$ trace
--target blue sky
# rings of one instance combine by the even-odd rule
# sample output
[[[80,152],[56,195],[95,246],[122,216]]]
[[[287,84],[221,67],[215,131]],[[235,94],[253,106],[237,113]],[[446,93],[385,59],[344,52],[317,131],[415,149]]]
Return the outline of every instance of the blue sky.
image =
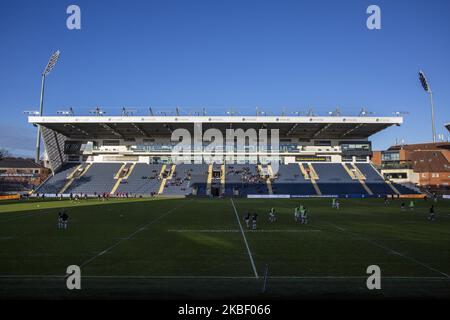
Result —
[[[421,68],[426,72],[435,96],[437,132],[446,134],[443,124],[450,121],[450,1],[313,0],[301,1],[194,0],[124,1],[2,0],[0,7],[0,148],[7,148],[17,155],[33,155],[35,128],[27,124],[23,110],[36,110],[39,102],[40,74],[53,50],[61,49],[61,60],[47,79],[45,109],[47,115],[71,106],[81,114],[98,105],[111,114],[126,106],[141,109],[141,115],[149,105],[164,112],[177,105],[184,111],[200,110],[204,106],[212,113],[222,113],[231,107],[243,113],[254,113],[256,105],[269,112],[306,110],[312,106],[320,115],[340,106],[344,114],[357,114],[362,106],[378,115],[389,115],[398,110],[409,112],[403,126],[390,128],[372,137],[375,149],[386,148],[398,139],[409,143],[429,141],[431,137],[429,101],[418,80],[417,73]],[[368,30],[366,26],[366,9],[371,3],[381,7],[382,30]],[[67,30],[66,25],[66,9],[72,3],[81,7],[81,30]]]

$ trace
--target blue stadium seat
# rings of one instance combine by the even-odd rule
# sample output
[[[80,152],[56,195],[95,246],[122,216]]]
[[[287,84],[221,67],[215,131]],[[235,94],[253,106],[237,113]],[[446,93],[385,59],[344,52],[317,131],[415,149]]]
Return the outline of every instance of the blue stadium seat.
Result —
[[[316,182],[323,195],[362,195],[367,196],[367,192],[358,180],[352,179],[340,163],[313,163],[314,168],[319,177]],[[195,186],[198,196],[207,195],[208,164],[179,164],[175,168],[172,178],[167,180],[163,191],[163,195],[191,195]],[[123,164],[120,163],[94,163],[81,177],[75,178],[65,192],[77,194],[81,193],[91,195],[95,194],[109,193],[117,181],[114,177]],[[225,196],[234,196],[236,189],[241,197],[252,194],[269,194],[265,179],[260,178],[256,164],[226,164],[225,169]],[[161,180],[159,176],[162,166],[161,164],[153,164],[137,163],[128,177],[122,180],[115,192],[136,195],[150,195],[159,191]],[[295,164],[281,165],[272,182],[273,194],[308,195],[316,195],[316,191],[310,181],[304,178],[299,166]],[[356,163],[357,167],[365,177],[365,183],[376,196],[382,196],[395,193],[370,163]],[[57,194],[67,182],[67,178],[78,164],[65,164],[58,172],[37,189],[38,193]],[[401,194],[416,194],[416,191],[399,184],[393,184]],[[213,164],[213,170],[221,170],[221,164]],[[166,174],[170,172],[172,165],[166,165]],[[214,179],[213,183],[219,183],[218,179]],[[127,164],[128,168],[132,164]]]
[[[56,173],[44,182],[36,191],[37,193],[46,194],[58,194],[67,182],[67,176],[71,174],[75,168],[80,164],[74,163],[66,163],[59,169],[57,173]]]
[[[153,164],[137,163],[130,174],[127,179],[123,179],[116,191],[116,193],[126,193],[140,195],[150,195],[158,192],[161,182],[159,176],[162,166],[161,164]]]
[[[357,163],[356,165],[359,170],[366,176],[365,183],[375,195],[380,195],[395,194],[391,187],[387,184],[381,175],[376,170],[371,164],[367,163]]]
[[[364,188],[358,180],[353,180],[346,171],[340,163],[314,163],[313,166],[319,178],[316,182],[323,195],[368,195]]]
[[[286,165],[280,165],[279,168],[277,177],[272,183],[272,189],[274,194],[280,194],[303,195],[315,195],[316,192],[311,182],[305,179],[297,163],[294,163]]]
[[[239,195],[244,196],[251,194],[268,194],[267,186],[265,182],[259,179],[259,175],[257,171],[257,164],[226,164],[225,167],[225,195],[230,196],[234,195],[234,190],[239,190]]]
[[[176,165],[174,173],[171,179],[168,179],[165,186],[163,194],[166,195],[188,195],[192,194],[193,186],[196,185],[200,186],[197,192],[197,195],[202,195],[206,194],[206,186],[208,171],[208,164],[180,164]]]
[[[91,195],[95,194],[110,193],[116,181],[114,177],[122,165],[121,163],[95,163],[80,177],[75,179],[66,191],[65,193],[72,193],[77,194],[81,193]]]

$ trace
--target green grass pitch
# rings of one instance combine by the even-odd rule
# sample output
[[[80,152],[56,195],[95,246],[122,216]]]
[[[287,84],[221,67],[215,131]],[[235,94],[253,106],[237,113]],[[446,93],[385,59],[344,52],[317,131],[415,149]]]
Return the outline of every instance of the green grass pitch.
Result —
[[[234,298],[262,299],[355,298],[379,299],[388,298],[434,298],[449,299],[450,292],[450,201],[441,200],[435,204],[438,219],[432,223],[426,219],[431,201],[418,200],[414,211],[400,211],[401,200],[394,200],[386,207],[382,199],[342,199],[340,211],[331,209],[331,199],[113,199],[103,202],[96,199],[76,201],[63,200],[37,200],[0,202],[0,299],[19,298],[146,298],[157,299]],[[68,265],[81,266],[81,290],[67,290],[65,276]],[[369,265],[378,265],[381,269],[381,290],[368,290],[366,286],[367,275],[366,270]],[[293,207],[301,203],[309,210],[309,225],[294,223]],[[242,220],[245,210],[259,214],[257,232],[247,230]],[[70,217],[68,230],[57,230],[57,213],[65,207]],[[268,211],[272,206],[276,209],[278,221],[273,223],[268,222]],[[266,292],[262,292],[266,264],[268,268]],[[237,217],[243,226],[242,233]]]

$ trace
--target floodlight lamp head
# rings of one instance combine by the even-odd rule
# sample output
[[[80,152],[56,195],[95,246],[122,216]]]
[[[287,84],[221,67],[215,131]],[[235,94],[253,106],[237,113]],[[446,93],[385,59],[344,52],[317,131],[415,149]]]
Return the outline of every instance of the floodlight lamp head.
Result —
[[[49,74],[56,64],[59,58],[60,52],[59,50],[58,50],[54,52],[50,58],[44,70],[43,75],[43,76],[47,76]]]
[[[419,72],[419,79],[421,83],[422,86],[426,92],[430,93],[431,91],[427,80],[423,71],[421,69]]]

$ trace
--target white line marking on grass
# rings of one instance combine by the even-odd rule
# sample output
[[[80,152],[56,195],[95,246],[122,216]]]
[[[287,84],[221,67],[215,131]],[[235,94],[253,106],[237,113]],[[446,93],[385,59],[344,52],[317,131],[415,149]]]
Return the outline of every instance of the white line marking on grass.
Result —
[[[199,230],[191,229],[169,229],[168,232],[188,233],[236,233],[240,232],[239,230],[235,229],[197,229]]]
[[[253,233],[297,233],[318,232],[322,232],[322,230],[316,229],[309,229],[305,230],[297,229],[284,229],[286,230],[280,229],[258,229],[256,230],[247,230],[244,232]]]
[[[169,229],[168,232],[189,233],[237,233],[241,231],[237,229],[236,229]],[[260,229],[258,230],[246,230],[243,232],[254,233],[293,233],[314,232],[322,232],[322,230],[314,229],[305,230],[295,229]]]
[[[334,225],[332,226],[339,230],[344,232],[347,231],[347,230],[338,226]]]
[[[130,234],[126,237],[122,238],[115,243],[109,247],[80,264],[80,268],[85,266],[97,258],[107,253],[119,245],[123,242],[129,240],[139,233],[147,229],[145,228],[149,226],[156,222],[165,217],[174,211],[182,207],[188,203],[186,202],[167,211],[163,214],[141,226],[136,230]]]
[[[183,276],[167,275],[155,276],[147,275],[149,276],[129,275],[84,275],[83,278],[98,279],[163,279],[186,280],[255,280],[255,276],[202,276],[190,275]],[[367,276],[269,276],[268,279],[283,280],[342,280],[363,279],[367,279]],[[0,279],[63,279],[67,277],[66,275],[0,275]],[[434,281],[439,280],[450,281],[450,279],[446,277],[421,276],[386,276],[382,279],[397,280],[415,280]]]
[[[381,244],[373,240],[363,237],[356,233],[340,228],[337,226],[333,224],[328,224],[330,225],[337,229],[348,233],[353,237],[359,240],[363,240],[372,244],[387,251],[389,253],[397,255],[403,257],[403,258],[413,262],[427,269],[440,274],[444,276],[449,279],[450,279],[450,275],[447,274],[439,270],[419,261],[416,259],[407,255],[401,253],[388,247]]]
[[[255,276],[256,280],[257,279],[259,278],[255,265],[250,249],[244,232],[239,216],[233,200],[234,199],[230,198],[236,217],[237,220],[243,237],[248,254],[250,259],[251,263]]]
[[[367,276],[269,276],[270,279],[282,279],[315,280],[338,280],[343,279],[341,280],[358,279],[367,279]],[[446,280],[450,281],[447,277],[437,277],[425,276],[419,277],[421,276],[383,276],[383,279],[398,280]]]

